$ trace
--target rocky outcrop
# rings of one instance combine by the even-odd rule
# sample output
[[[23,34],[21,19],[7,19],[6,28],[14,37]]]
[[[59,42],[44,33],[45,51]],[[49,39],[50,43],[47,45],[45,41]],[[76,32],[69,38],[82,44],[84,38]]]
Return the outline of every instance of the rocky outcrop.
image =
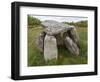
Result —
[[[80,52],[79,45],[80,47],[79,42],[79,37],[77,32],[75,26],[72,26],[68,25],[52,20],[47,20],[43,22],[42,21],[42,25],[44,29],[44,32],[40,34],[40,37],[39,35],[37,43],[40,50],[40,51],[44,52],[44,57],[46,61],[49,60],[56,58],[57,60],[58,50],[57,45],[65,45],[67,49],[68,49],[70,53],[77,55],[79,55],[79,50]]]

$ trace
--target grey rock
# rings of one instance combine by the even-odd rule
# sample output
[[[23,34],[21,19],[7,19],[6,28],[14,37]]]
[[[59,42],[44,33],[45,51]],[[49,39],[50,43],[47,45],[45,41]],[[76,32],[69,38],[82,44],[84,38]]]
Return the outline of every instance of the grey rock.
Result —
[[[64,44],[63,40],[63,36],[62,38],[61,33],[57,34],[56,33],[55,37],[57,41],[57,45],[60,46]]]
[[[39,49],[43,52],[44,50],[44,57],[46,61],[54,58],[57,58],[57,45],[65,45],[68,50],[73,54],[79,55],[79,47],[80,49],[79,41],[79,37],[76,29],[75,26],[68,25],[52,20],[45,20],[47,21],[43,21],[42,24],[42,25],[44,29],[46,34],[40,35],[38,38],[38,41],[37,41]],[[55,52],[55,56],[54,54]],[[46,35],[46,38],[45,36]]]
[[[56,21],[52,20],[47,20],[45,21],[44,21],[41,23],[45,30],[48,35],[54,35],[59,33],[63,31],[66,31],[70,29],[72,29],[74,28],[70,26]]]
[[[79,36],[77,32],[76,28],[72,28],[74,29],[69,30],[66,32],[64,32],[63,37],[69,36],[73,41],[74,42],[76,43],[79,48],[80,48],[79,40]]]
[[[54,36],[46,35],[44,41],[44,57],[45,61],[47,61],[53,59],[57,59],[58,55],[57,45],[56,40],[56,38]]]
[[[76,43],[74,42],[73,41],[70,37],[66,36],[65,41],[66,48],[73,54],[78,55],[79,55],[79,49]]]
[[[45,32],[41,32],[37,38],[36,43],[37,45],[37,47],[42,53],[44,49],[44,40],[46,33]]]
[[[68,36],[79,46],[77,47],[80,47],[79,42],[79,38],[76,28],[75,28],[71,30],[68,30],[67,32]]]

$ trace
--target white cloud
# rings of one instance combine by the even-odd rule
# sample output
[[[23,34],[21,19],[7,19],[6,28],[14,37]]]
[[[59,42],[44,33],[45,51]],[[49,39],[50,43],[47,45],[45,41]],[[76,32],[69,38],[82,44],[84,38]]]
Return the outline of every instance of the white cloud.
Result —
[[[71,17],[67,16],[56,16],[44,15],[45,16],[41,15],[30,15],[37,18],[41,20],[41,21],[48,20],[55,20],[61,22],[65,22],[63,21],[69,22],[73,22],[71,21],[76,22],[82,20],[88,20],[88,18],[86,17],[79,17],[75,16],[77,17],[73,17],[69,16]]]

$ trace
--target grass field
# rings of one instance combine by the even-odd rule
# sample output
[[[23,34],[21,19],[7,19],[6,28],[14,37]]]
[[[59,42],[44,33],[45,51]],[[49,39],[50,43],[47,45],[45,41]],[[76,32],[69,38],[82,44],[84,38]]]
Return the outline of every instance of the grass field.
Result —
[[[28,28],[28,66],[38,66],[53,65],[64,65],[79,64],[85,64],[89,63],[87,61],[87,56],[88,58],[87,53],[87,28],[85,27],[81,27],[77,29],[80,39],[80,54],[81,55],[77,56],[70,54],[70,53],[66,48],[60,47],[59,46],[58,52],[59,50],[58,55],[58,59],[56,60],[54,59],[47,62],[44,61],[43,53],[40,52],[37,47],[36,43],[36,39],[38,35],[42,30],[43,32],[43,29],[41,28],[35,27],[37,28]]]

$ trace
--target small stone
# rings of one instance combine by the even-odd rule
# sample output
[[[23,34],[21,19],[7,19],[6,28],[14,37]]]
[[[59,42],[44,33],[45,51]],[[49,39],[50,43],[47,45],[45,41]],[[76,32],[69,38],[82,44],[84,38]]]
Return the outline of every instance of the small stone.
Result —
[[[47,61],[53,59],[57,59],[58,55],[57,45],[56,40],[56,38],[54,36],[46,35],[44,41],[44,57],[45,61]]]

